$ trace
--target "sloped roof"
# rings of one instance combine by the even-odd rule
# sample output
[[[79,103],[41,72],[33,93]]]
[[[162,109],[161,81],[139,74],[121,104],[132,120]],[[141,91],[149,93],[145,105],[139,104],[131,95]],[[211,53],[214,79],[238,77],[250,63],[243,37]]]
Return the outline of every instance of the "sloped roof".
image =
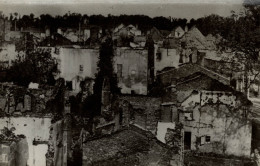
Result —
[[[187,47],[189,48],[193,48],[194,47],[198,49],[204,50],[207,49],[211,49],[211,45],[209,45],[207,40],[205,36],[194,26],[189,30],[189,31],[185,33],[181,39],[181,41],[185,42]]]
[[[228,78],[213,71],[205,68],[199,65],[190,63],[189,64],[185,64],[176,69],[172,69],[167,71],[160,72],[156,75],[159,77],[168,77],[168,76],[172,79],[178,80],[178,79],[186,77],[199,72],[204,74],[212,78],[217,80],[222,83],[229,86],[230,82],[229,78]]]
[[[146,42],[146,36],[134,36],[134,40],[133,38],[134,42]]]
[[[185,100],[190,96],[192,95],[193,90],[188,90],[186,91],[178,91],[177,94],[177,101],[181,103]]]
[[[172,31],[166,30],[160,30],[161,34],[165,37],[167,37],[171,32]]]
[[[61,35],[57,33],[56,33],[54,34],[52,35],[54,36],[50,36],[46,38],[41,42],[40,43],[39,45],[42,46],[48,46],[50,43],[50,46],[54,46],[59,45],[59,46],[66,45],[72,45],[73,43],[68,39]]]
[[[207,52],[205,57],[203,58],[208,59],[216,61],[230,62],[235,58],[233,53],[229,53],[225,52],[220,53],[216,51],[211,51]]]
[[[185,87],[189,87],[189,89],[185,93],[183,92],[179,94],[179,90],[178,93],[178,101],[181,102],[185,101],[193,92],[200,91],[210,91],[214,92],[215,91],[219,91],[229,93],[231,93],[237,97],[237,98],[241,103],[243,105],[251,106],[252,104],[252,102],[251,101],[247,99],[246,95],[245,95],[241,92],[237,91],[228,84],[225,84],[216,79],[209,76],[200,72],[198,72],[184,78],[180,79],[185,81],[181,82],[179,82],[178,81],[177,86],[180,86],[182,83]],[[205,82],[207,83],[203,83],[203,82],[208,79],[209,80]],[[182,90],[184,91],[186,90],[184,89]],[[205,86],[206,84],[207,84],[207,86]],[[180,89],[181,92],[182,89]]]
[[[118,25],[115,29],[114,27],[113,33],[116,33],[117,32],[125,26],[125,25],[121,23],[122,24]]]
[[[185,32],[180,26],[176,26],[178,27],[173,28],[169,35],[166,37],[174,37],[175,36],[175,32],[180,32],[184,33]]]
[[[28,28],[24,28],[21,32],[25,32],[38,33],[44,33],[44,30],[38,28],[32,27],[26,27]]]
[[[134,155],[138,153],[140,157],[144,155],[151,160],[159,161],[166,154],[162,154],[168,151],[168,148],[167,148],[157,141],[149,142],[148,137],[137,132],[132,130],[124,130],[109,136],[94,140],[84,143],[83,148],[83,161],[91,165],[104,162],[108,163],[112,159],[124,158],[124,155],[130,157],[130,155]],[[139,162],[145,162],[144,160]]]
[[[156,27],[152,27],[150,31],[150,34],[153,40],[156,41],[162,40],[164,38],[162,34]]]

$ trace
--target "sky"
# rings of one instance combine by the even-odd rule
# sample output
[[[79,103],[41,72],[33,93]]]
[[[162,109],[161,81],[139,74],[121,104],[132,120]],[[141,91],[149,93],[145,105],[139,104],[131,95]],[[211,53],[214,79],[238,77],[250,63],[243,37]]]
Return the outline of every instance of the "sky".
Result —
[[[6,15],[16,12],[20,13],[21,15],[33,13],[36,17],[42,14],[62,15],[68,12],[73,13],[73,12],[78,13],[91,15],[94,14],[101,14],[106,16],[109,14],[115,15],[126,14],[131,15],[138,14],[142,14],[147,15],[151,17],[161,16],[179,18],[187,18],[187,19],[203,17],[212,14],[217,14],[223,16],[229,16],[232,9],[238,13],[242,8],[243,0],[178,0],[0,0],[0,10]]]

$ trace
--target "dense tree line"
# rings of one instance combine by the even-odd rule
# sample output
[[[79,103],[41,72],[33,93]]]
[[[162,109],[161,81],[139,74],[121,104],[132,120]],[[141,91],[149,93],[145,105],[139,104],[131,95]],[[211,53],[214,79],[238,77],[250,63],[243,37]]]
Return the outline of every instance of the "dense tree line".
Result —
[[[154,26],[160,29],[167,30],[171,30],[177,26],[181,26],[184,28],[187,22],[187,19],[172,18],[160,17],[156,17],[152,18],[148,16],[142,15],[123,15],[117,16],[109,15],[106,17],[102,15],[92,15],[90,16],[77,13],[71,13],[69,12],[62,16],[54,16],[47,14],[43,14],[38,17],[35,17],[34,14],[26,15],[21,16],[16,13],[10,13],[9,19],[12,23],[12,29],[16,28],[19,29],[29,27],[33,27],[38,28],[43,30],[47,27],[50,27],[52,31],[57,31],[55,30],[59,27],[67,28],[65,27],[78,28],[80,23],[82,25],[87,24],[100,26],[105,29],[114,28],[122,23],[127,25],[130,24],[137,25],[140,30],[144,31],[148,30]]]
[[[227,35],[230,29],[230,26],[234,24],[234,16],[235,14],[231,12],[230,17],[224,17],[214,14],[196,19],[192,19],[189,21],[186,19],[177,18],[169,17],[156,17],[152,18],[148,16],[142,15],[122,15],[118,16],[110,15],[106,16],[100,15],[84,15],[77,13],[71,13],[69,12],[62,16],[54,16],[47,14],[43,14],[38,17],[35,17],[34,14],[20,16],[19,14],[15,13],[10,13],[9,20],[11,21],[12,25],[11,29],[14,30],[16,25],[17,29],[32,27],[37,28],[43,30],[48,26],[52,32],[56,32],[57,28],[68,28],[66,27],[74,28],[78,28],[80,24],[81,26],[88,25],[96,25],[101,27],[104,29],[109,29],[114,28],[122,23],[126,25],[132,24],[137,26],[141,31],[145,32],[153,27],[155,27],[161,30],[171,30],[176,27],[180,26],[184,29],[186,25],[190,28],[195,25],[196,25],[201,32],[205,35],[212,34],[216,34]]]

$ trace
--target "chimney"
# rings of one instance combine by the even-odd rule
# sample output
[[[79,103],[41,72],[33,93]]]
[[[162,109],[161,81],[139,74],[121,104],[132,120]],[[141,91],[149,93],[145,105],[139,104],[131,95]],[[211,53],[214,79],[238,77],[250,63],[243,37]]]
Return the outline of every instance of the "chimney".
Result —
[[[187,31],[189,30],[187,24],[185,27],[185,32],[189,32]]]
[[[46,37],[49,37],[50,35],[50,29],[47,27],[45,30]]]
[[[57,31],[57,33],[63,35],[62,32],[61,28],[58,28]]]

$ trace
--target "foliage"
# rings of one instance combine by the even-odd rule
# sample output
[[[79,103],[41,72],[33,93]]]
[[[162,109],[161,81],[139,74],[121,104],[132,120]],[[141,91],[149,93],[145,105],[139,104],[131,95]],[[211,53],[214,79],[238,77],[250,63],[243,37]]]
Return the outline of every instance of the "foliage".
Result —
[[[7,127],[4,127],[1,131],[0,137],[0,141],[17,141],[21,138],[25,138],[25,136],[23,135],[15,135],[14,132],[16,129],[13,127],[12,126],[9,130]]]
[[[31,82],[43,84],[49,84],[53,85],[55,82],[53,74],[54,73],[58,72],[57,65],[55,59],[51,57],[51,55],[50,51],[48,51],[41,49],[37,49],[35,50],[29,51],[27,50],[25,55],[18,55],[18,59],[15,60],[12,65],[8,71],[7,80],[10,81],[14,82],[19,85],[26,86]]]
[[[38,17],[35,17],[34,14],[20,16],[18,13],[10,13],[9,19],[12,24],[12,30],[15,26],[15,23],[18,29],[30,27],[34,27],[39,29],[43,31],[46,27],[50,27],[51,32],[56,32],[57,28],[61,27],[62,28],[69,27],[74,28],[78,28],[79,24],[84,25],[88,25],[89,24],[93,25],[97,25],[105,29],[109,29],[117,26],[122,23],[126,25],[132,24],[137,25],[140,30],[144,32],[150,29],[154,26],[159,29],[171,30],[175,27],[180,26],[184,28],[187,22],[187,19],[159,17],[152,18],[148,16],[142,15],[125,15],[115,16],[110,14],[106,17],[102,15],[93,15],[89,16],[87,15],[83,15],[79,13],[72,13],[68,12],[62,16],[54,16],[47,14],[43,14]]]
[[[120,91],[119,90],[117,86],[117,79],[114,75],[113,68],[113,58],[114,56],[113,43],[111,39],[107,39],[104,43],[101,44],[100,50],[100,54],[98,64],[98,68],[99,70],[97,75],[96,76],[94,87],[94,99],[96,99],[97,107],[97,111],[100,112],[101,110],[101,103],[102,93],[103,83],[105,79],[106,78],[104,77],[109,78],[111,91],[112,93],[116,93]]]
[[[231,20],[232,26],[227,32],[227,35],[223,35],[223,39],[220,44],[220,47],[222,47],[222,50],[229,50],[233,55],[232,60],[231,60],[233,64],[237,64],[236,67],[234,65],[230,68],[231,72],[236,72],[234,73],[240,72],[244,75],[245,83],[244,92],[247,93],[250,86],[251,81],[256,79],[260,73],[259,58],[259,46],[260,42],[259,37],[260,33],[259,29],[260,13],[260,6],[249,7],[245,6],[245,11],[239,14],[239,15],[233,12],[229,19]]]
[[[16,52],[20,53],[23,52],[28,53],[34,50],[35,46],[36,46],[33,39],[33,35],[32,35],[28,33],[24,33],[20,39],[15,42],[15,46]]]
[[[196,20],[191,20],[192,24],[196,25],[197,27],[205,36],[211,34],[214,36],[221,35],[221,40],[215,44],[217,44],[218,51],[220,54],[225,53],[230,53],[229,57],[223,58],[221,68],[231,75],[227,77],[231,77],[235,74],[239,73],[244,76],[245,80],[244,92],[247,93],[251,81],[256,79],[260,75],[259,57],[259,51],[260,41],[259,39],[260,31],[259,27],[260,23],[260,7],[255,5],[250,5],[246,3],[242,12],[238,13],[231,11],[231,15],[228,17],[222,17],[214,14],[200,18]],[[231,63],[228,65],[224,62]]]
[[[99,60],[97,65],[99,70],[97,75],[96,76],[94,87],[94,95],[97,95],[98,98],[101,99],[101,96],[103,84],[105,78],[109,78],[110,89],[111,93],[115,93],[115,94],[120,92],[120,90],[118,87],[117,82],[117,78],[114,73],[113,66],[113,62],[114,52],[113,43],[111,38],[107,38],[105,42],[101,44],[100,51]],[[101,101],[97,102],[100,103]]]

